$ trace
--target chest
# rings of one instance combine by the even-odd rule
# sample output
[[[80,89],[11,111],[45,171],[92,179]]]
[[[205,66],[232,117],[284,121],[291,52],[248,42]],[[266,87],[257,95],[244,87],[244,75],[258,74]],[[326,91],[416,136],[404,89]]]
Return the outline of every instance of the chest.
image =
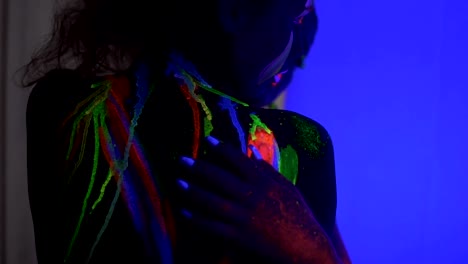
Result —
[[[144,190],[150,187],[161,192],[161,197],[169,197],[173,190],[172,180],[181,173],[178,163],[178,157],[183,156],[201,157],[207,151],[202,143],[205,136],[212,135],[241,149],[247,155],[251,154],[246,146],[253,144],[261,151],[263,158],[306,193],[311,192],[315,195],[308,195],[311,208],[317,215],[318,220],[326,225],[330,222],[329,211],[321,209],[330,205],[322,202],[328,198],[320,192],[316,192],[323,186],[321,180],[329,177],[323,167],[321,158],[311,158],[310,154],[299,142],[304,136],[314,138],[314,134],[294,127],[294,118],[286,113],[244,107],[227,100],[221,100],[211,104],[194,100],[183,93],[169,97],[151,96],[136,120],[137,114],[132,107],[135,103],[131,100],[126,101],[121,110],[127,114],[116,115],[108,120],[110,134],[117,136],[121,139],[114,143],[120,147],[120,152],[124,152],[127,138],[132,134],[132,142],[136,149],[130,152],[130,172],[135,173],[128,179],[141,180],[140,176],[148,176],[153,181],[149,183],[141,182],[142,190],[135,196],[145,200]],[[171,216],[176,232],[176,258],[180,258],[180,263],[185,263],[187,259],[199,259],[206,263],[218,263],[220,257],[229,253],[228,247],[221,241],[207,238],[206,234],[182,223],[175,214]],[[120,199],[124,203],[134,203],[135,206],[123,206],[137,209],[139,202]],[[130,209],[129,216],[135,221],[135,217]],[[164,208],[159,213],[168,217]],[[133,130],[128,127],[135,123]],[[318,142],[317,149],[322,148]],[[145,164],[144,170],[139,170]],[[144,211],[149,211],[144,208],[139,208]],[[121,222],[121,220],[115,219],[113,221]],[[132,226],[125,226],[127,230]]]

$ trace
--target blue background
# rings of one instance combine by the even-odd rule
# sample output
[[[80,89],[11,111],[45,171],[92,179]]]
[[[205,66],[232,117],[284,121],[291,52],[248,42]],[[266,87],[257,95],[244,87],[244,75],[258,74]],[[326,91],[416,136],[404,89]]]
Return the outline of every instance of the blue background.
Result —
[[[322,123],[330,133],[335,144],[338,188],[338,222],[353,261],[358,264],[453,263],[468,263],[468,200],[466,194],[468,182],[468,1],[464,0],[400,0],[386,1],[364,0],[323,0],[316,3],[320,21],[317,38],[304,70],[298,71],[287,97],[287,108],[304,114]]]

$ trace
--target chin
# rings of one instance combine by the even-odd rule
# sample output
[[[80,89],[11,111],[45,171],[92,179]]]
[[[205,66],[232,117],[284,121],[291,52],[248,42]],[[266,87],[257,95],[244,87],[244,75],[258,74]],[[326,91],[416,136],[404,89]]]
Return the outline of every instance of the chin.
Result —
[[[272,104],[286,88],[288,86],[285,84],[275,87],[273,87],[269,82],[268,85],[257,86],[254,91],[247,94],[239,95],[238,98],[239,99],[247,104],[252,107],[264,107]]]
[[[257,79],[250,76],[252,78],[238,78],[239,81],[236,82],[234,87],[239,87],[242,89],[232,89],[230,95],[253,107],[262,107],[270,105],[277,99],[280,94],[284,92],[290,83],[293,77],[293,74],[296,69],[291,62],[292,60],[289,58],[284,67],[286,69],[288,68],[293,69],[288,71],[283,75],[282,80],[275,84],[274,85],[275,79],[273,78],[260,85],[257,84]]]
[[[270,105],[286,90],[290,83],[292,79],[292,72],[288,74],[285,74],[283,78],[280,82],[273,86],[273,81],[270,81],[264,84],[255,87],[255,93],[251,93],[251,95],[244,101],[252,106],[257,107],[264,107]]]

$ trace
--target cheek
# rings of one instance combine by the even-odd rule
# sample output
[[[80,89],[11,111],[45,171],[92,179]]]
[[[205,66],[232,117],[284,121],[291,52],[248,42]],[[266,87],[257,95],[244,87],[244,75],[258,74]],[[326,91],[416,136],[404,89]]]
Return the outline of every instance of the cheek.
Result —
[[[317,17],[315,13],[311,13],[303,18],[303,24],[296,27],[295,32],[297,37],[294,46],[294,52],[298,57],[307,55],[314,41],[317,30]]]
[[[276,57],[282,52],[283,47],[275,48],[273,44],[266,40],[270,37],[263,33],[255,34],[250,35],[244,34],[244,37],[237,42],[235,46],[235,51],[232,58],[233,64],[233,72],[232,81],[236,83],[236,88],[238,95],[249,101],[256,97],[263,96],[261,95],[263,89],[257,88],[257,82],[260,74],[265,67]]]
[[[237,36],[239,45],[236,45],[238,50],[237,55],[243,57],[243,60],[248,62],[257,66],[257,74],[269,63],[279,55],[285,48],[289,40],[290,34],[292,30],[292,20],[287,13],[283,11],[273,11],[266,15],[259,18],[240,34]]]
[[[289,40],[286,46],[280,54],[267,65],[265,67],[260,73],[258,77],[257,84],[261,85],[262,84],[272,79],[281,79],[283,67],[289,56],[291,52],[292,45],[294,38],[293,31],[292,33],[291,31]]]

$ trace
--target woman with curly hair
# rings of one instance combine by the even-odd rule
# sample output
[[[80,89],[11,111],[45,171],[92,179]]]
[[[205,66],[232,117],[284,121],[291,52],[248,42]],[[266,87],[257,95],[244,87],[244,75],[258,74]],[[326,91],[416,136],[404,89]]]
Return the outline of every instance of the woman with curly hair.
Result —
[[[145,0],[74,0],[58,10],[50,40],[25,67],[24,78],[25,86],[34,86],[28,102],[27,121],[29,194],[39,263],[318,263],[350,263],[336,225],[336,189],[333,147],[326,130],[315,121],[295,113],[269,107],[290,83],[294,72],[301,65],[313,42],[317,25],[317,18],[312,1],[296,0],[223,0],[154,2]]]

